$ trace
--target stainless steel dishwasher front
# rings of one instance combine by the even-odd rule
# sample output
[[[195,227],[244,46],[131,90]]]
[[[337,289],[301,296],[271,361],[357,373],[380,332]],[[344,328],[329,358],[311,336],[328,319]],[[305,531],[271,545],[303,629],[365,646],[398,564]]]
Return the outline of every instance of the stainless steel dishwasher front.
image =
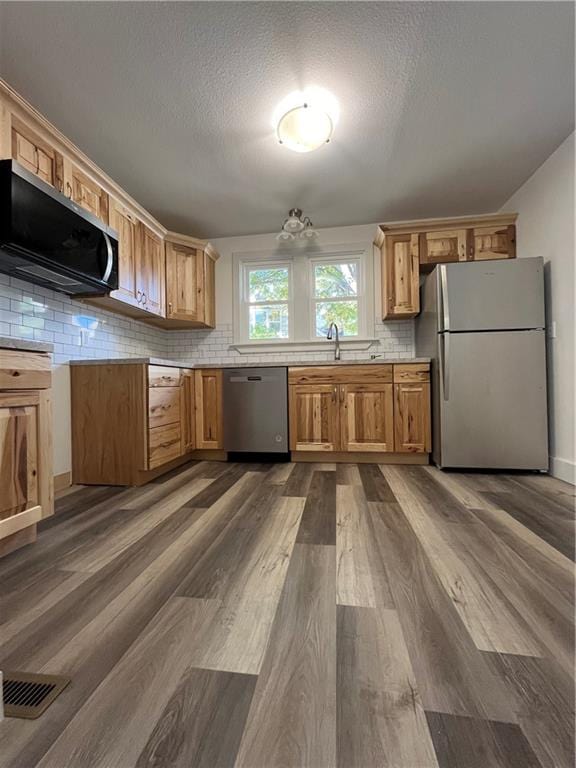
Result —
[[[286,367],[250,368],[224,369],[223,381],[224,427],[224,447],[227,452],[264,453],[284,453],[288,451],[288,388]]]

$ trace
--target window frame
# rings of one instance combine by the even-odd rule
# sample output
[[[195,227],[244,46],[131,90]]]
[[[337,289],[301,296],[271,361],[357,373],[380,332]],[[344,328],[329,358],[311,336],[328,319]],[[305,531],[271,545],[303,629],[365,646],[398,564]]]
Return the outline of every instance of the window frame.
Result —
[[[352,349],[366,349],[374,342],[375,308],[375,255],[371,244],[343,244],[321,247],[316,244],[303,248],[286,247],[275,250],[251,252],[236,252],[232,254],[233,266],[233,348],[244,354],[276,351],[280,348],[302,351],[330,347],[333,343],[316,335],[315,320],[313,309],[315,304],[314,265],[318,263],[359,263],[358,293],[356,297],[349,297],[358,301],[358,336],[341,336],[341,343]],[[268,268],[287,267],[289,275],[289,301],[268,301],[261,304],[288,304],[288,319],[289,337],[276,339],[249,339],[249,307],[258,303],[249,301],[249,283],[248,279],[250,268]]]

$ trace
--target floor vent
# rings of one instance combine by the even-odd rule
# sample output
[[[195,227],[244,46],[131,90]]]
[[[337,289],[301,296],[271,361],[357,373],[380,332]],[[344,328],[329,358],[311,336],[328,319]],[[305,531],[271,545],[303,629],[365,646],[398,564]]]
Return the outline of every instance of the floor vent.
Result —
[[[33,719],[39,717],[64,689],[69,683],[71,679],[61,676],[37,674],[22,672],[4,672],[3,689],[4,711],[5,716],[9,717]]]

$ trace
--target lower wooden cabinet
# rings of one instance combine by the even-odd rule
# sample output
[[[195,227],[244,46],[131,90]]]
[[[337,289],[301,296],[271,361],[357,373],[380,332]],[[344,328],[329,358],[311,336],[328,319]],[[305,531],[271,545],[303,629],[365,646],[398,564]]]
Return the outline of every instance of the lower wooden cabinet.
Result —
[[[209,450],[221,450],[223,446],[223,414],[222,393],[223,371],[219,369],[197,369],[195,373],[195,410],[196,432],[196,449]]]
[[[79,362],[71,365],[72,435],[72,476],[75,484],[139,485],[186,460],[189,454],[197,448],[213,450],[222,448],[221,370],[194,370],[127,361],[106,363]]]
[[[51,363],[49,354],[0,349],[0,557],[21,545],[34,540],[36,536],[36,524],[43,518],[53,514],[52,420],[51,405]]]
[[[290,450],[294,452],[321,452],[350,454],[350,462],[356,453],[429,453],[430,447],[429,364],[416,364],[397,365],[343,366],[289,369]]]
[[[394,450],[394,416],[393,385],[389,383],[375,384],[350,384],[340,385],[340,392],[342,408],[341,415],[341,450],[348,452],[390,452]]]
[[[313,450],[318,451],[335,451],[339,449],[340,439],[340,426],[338,392],[338,386],[334,384],[293,384],[289,388],[290,450],[295,451]]]

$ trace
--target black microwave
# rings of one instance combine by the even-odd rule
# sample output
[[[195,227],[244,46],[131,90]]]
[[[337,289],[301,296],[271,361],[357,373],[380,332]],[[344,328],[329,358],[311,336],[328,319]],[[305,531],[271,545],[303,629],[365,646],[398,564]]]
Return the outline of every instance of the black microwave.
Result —
[[[13,160],[2,160],[0,164],[0,271],[30,282],[42,285],[67,294],[79,296],[104,295],[118,287],[118,234],[98,219]]]

